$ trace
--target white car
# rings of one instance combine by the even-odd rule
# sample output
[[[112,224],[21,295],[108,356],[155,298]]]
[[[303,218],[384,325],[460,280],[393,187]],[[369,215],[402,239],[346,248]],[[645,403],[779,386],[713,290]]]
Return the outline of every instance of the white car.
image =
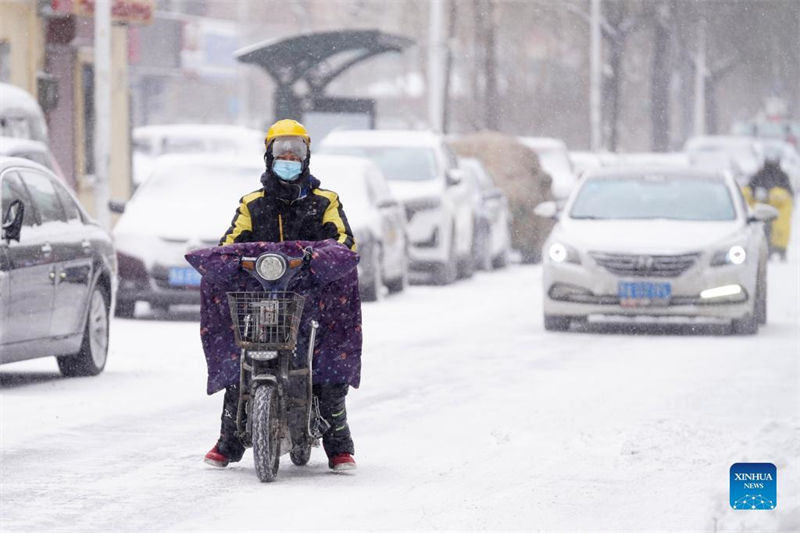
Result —
[[[359,287],[362,300],[370,301],[379,300],[384,284],[392,294],[404,290],[408,279],[407,241],[405,212],[401,204],[394,198],[385,177],[375,163],[365,158],[347,156],[321,155],[313,154],[310,161],[310,172],[321,181],[320,187],[336,192],[344,209],[347,219],[355,238],[360,259],[358,266]]]
[[[261,157],[264,152],[264,133],[258,130],[229,125],[205,124],[174,124],[170,125],[153,125],[134,128],[132,132],[133,148],[132,152],[133,184],[137,187],[146,180],[153,170],[158,157],[169,154],[193,154],[197,155],[230,154],[252,159]]]
[[[200,275],[184,260],[184,254],[194,249],[215,246],[230,225],[233,213],[242,195],[261,187],[260,176],[265,168],[258,157],[241,157],[218,155],[174,155],[160,157],[150,178],[140,186],[125,207],[123,213],[113,231],[118,256],[119,282],[116,310],[117,316],[133,317],[136,301],[147,301],[154,309],[167,310],[171,304],[198,304],[200,300]]]
[[[626,168],[599,169],[589,173],[570,197],[544,247],[543,284],[544,325],[547,330],[567,330],[572,319],[584,321],[589,317],[681,317],[689,321],[726,321],[736,333],[753,334],[766,321],[767,245],[762,223],[778,215],[774,208],[759,203],[751,212],[732,176],[693,169]],[[546,202],[537,206],[535,212],[541,216],[557,216],[556,203]]]
[[[435,283],[447,284],[456,280],[459,275],[463,277],[471,275],[473,270],[472,248],[473,244],[473,211],[469,184],[464,180],[456,157],[441,137],[430,132],[398,130],[337,130],[329,134],[322,142],[318,153],[363,156],[375,161],[388,179],[394,196],[404,204],[408,221],[409,251],[409,265],[412,270],[433,272]]]
[[[551,191],[556,201],[564,201],[577,183],[577,176],[574,170],[566,144],[560,139],[541,137],[518,137],[521,143],[536,153],[544,171],[550,175],[552,180]]]

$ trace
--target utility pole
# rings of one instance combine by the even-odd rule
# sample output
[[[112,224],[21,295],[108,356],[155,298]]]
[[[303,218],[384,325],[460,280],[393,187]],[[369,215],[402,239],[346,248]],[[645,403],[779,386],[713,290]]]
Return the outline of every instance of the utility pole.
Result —
[[[443,132],[443,55],[445,45],[442,38],[443,12],[444,5],[442,0],[430,0],[429,37],[428,70],[428,118],[431,129],[436,132]]]
[[[698,38],[695,65],[694,114],[694,135],[704,135],[706,131],[706,111],[705,90],[707,70],[706,63],[706,21],[703,17],[698,20]]]
[[[250,71],[247,65],[241,62],[237,62],[238,64],[236,68],[239,79],[237,87],[237,98],[238,102],[237,117],[238,124],[245,127],[249,125],[249,118],[250,114],[249,105],[249,97]],[[243,43],[249,42],[249,23],[248,14],[250,10],[249,0],[239,0],[237,4],[237,12],[238,34],[240,41],[238,46],[243,46]]]
[[[601,19],[601,0],[592,0],[591,6],[590,29],[590,43],[591,48],[590,55],[591,60],[590,75],[590,113],[591,135],[591,150],[597,152],[602,148],[602,117],[601,113],[602,97],[602,50]]]
[[[111,126],[111,4],[110,0],[96,0],[94,8],[94,100],[95,111],[94,138],[94,175],[95,215],[98,222],[104,229],[110,230],[111,226],[110,212],[108,207],[109,197]]]

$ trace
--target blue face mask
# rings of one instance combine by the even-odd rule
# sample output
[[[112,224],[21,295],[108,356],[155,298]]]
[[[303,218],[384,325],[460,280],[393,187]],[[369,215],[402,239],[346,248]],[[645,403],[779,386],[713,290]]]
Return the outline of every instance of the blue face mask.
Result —
[[[282,180],[291,182],[296,180],[300,176],[302,169],[302,163],[297,161],[287,160],[282,160],[278,159],[273,162],[273,172]]]

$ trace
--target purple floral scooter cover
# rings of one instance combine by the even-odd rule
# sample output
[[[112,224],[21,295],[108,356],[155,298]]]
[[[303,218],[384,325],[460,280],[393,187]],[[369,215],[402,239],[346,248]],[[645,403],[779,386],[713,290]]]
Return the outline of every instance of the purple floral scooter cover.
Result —
[[[300,325],[297,354],[306,354],[311,321],[316,320],[320,325],[317,333],[313,358],[313,383],[346,383],[357,388],[360,383],[362,341],[361,318],[361,303],[358,289],[357,266],[359,255],[333,240],[323,241],[250,242],[197,250],[186,254],[185,258],[202,275],[201,288],[201,338],[208,369],[207,393],[212,394],[239,381],[240,348],[235,343],[232,323],[226,293],[240,291],[263,291],[257,280],[240,268],[238,259],[243,256],[254,257],[265,252],[281,252],[292,257],[301,257],[305,247],[311,246],[314,251],[309,274],[295,278],[288,289],[305,296],[306,300]]]

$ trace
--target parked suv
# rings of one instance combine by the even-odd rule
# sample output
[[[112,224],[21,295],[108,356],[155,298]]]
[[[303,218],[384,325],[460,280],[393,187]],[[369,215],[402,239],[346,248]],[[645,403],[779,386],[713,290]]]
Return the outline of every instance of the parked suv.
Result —
[[[2,208],[2,236],[0,240],[0,364],[55,355],[62,374],[69,376],[96,375],[102,371],[106,363],[109,331],[109,313],[116,290],[116,258],[110,235],[89,218],[74,196],[55,175],[43,166],[25,159],[0,156],[0,204]]]
[[[450,284],[460,276],[467,277],[473,273],[473,211],[470,186],[463,176],[456,157],[441,137],[430,132],[397,130],[352,130],[331,132],[321,143],[319,153],[362,156],[373,160],[387,177],[394,196],[403,203],[408,221],[409,253],[409,268],[414,271],[432,272],[434,283]]]

